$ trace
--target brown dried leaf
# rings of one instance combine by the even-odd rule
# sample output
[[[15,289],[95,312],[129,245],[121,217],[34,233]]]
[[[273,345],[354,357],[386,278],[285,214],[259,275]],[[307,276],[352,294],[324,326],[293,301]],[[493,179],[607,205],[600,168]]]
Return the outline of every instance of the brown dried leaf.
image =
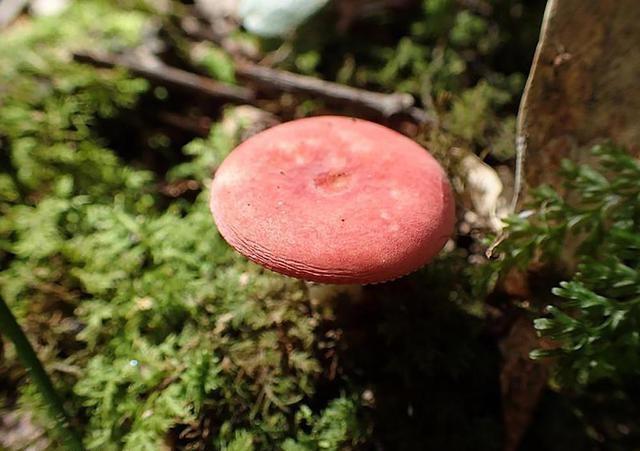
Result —
[[[529,186],[548,183],[561,188],[558,170],[560,161],[565,158],[582,159],[583,155],[579,149],[606,138],[628,147],[635,153],[640,153],[640,123],[637,118],[640,107],[640,91],[636,88],[640,75],[640,8],[637,0],[550,0],[547,6],[540,39],[521,105],[518,120],[518,136],[525,145],[527,156],[525,163],[526,181]]]
[[[529,356],[530,352],[542,346],[530,319],[522,315],[514,322],[508,335],[500,344],[501,351],[504,359],[500,377],[503,407],[503,416],[505,431],[504,451],[512,451],[516,450],[533,417],[534,413],[549,378],[548,362],[533,361]]]

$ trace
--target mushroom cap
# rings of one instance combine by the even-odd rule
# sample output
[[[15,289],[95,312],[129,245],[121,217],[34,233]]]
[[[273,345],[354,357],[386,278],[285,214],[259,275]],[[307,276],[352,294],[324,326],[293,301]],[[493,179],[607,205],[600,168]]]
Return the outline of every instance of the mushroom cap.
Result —
[[[316,282],[354,284],[377,283],[397,278],[420,268],[438,253],[451,235],[455,219],[453,195],[445,173],[436,160],[422,147],[399,133],[372,122],[347,117],[321,116],[297,120],[276,126],[253,136],[233,150],[217,170],[211,188],[210,208],[219,231],[229,244],[251,260],[272,270],[290,276]]]

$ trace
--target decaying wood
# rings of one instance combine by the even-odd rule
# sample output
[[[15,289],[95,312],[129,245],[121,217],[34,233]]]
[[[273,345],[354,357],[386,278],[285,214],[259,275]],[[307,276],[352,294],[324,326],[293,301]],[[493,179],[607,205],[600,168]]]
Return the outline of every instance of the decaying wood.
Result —
[[[528,186],[549,183],[559,188],[558,166],[563,158],[579,160],[585,156],[584,148],[604,138],[628,147],[632,153],[640,153],[640,91],[637,86],[640,79],[640,8],[639,0],[548,0],[540,39],[519,113],[518,133],[526,150],[525,177]]]
[[[122,55],[103,52],[83,51],[74,53],[74,60],[104,67],[121,67],[130,71],[135,74],[156,82],[198,94],[237,103],[253,103],[255,99],[254,92],[249,89],[217,82],[209,78],[169,66],[152,56],[146,57]]]

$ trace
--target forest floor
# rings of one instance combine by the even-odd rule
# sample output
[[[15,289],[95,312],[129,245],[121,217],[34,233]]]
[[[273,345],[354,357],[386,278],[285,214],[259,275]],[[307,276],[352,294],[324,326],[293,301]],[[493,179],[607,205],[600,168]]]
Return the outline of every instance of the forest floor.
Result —
[[[597,396],[583,397],[554,386],[547,361],[530,361],[529,352],[544,346],[531,322],[539,310],[527,301],[533,291],[542,306],[559,276],[547,273],[530,282],[514,271],[496,290],[488,289],[487,252],[502,229],[499,218],[510,212],[514,189],[516,112],[538,38],[545,1],[512,0],[348,1],[332,4],[284,39],[262,39],[243,30],[221,1],[161,2],[90,0],[72,3],[61,15],[47,16],[23,12],[0,32],[0,94],[0,293],[17,315],[59,390],[87,447],[99,449],[364,449],[531,450],[600,449],[604,436],[625,440],[617,422],[604,417],[608,404]],[[436,262],[398,281],[366,287],[358,303],[343,292],[322,303],[307,284],[260,269],[232,252],[216,231],[206,205],[207,187],[218,164],[236,143],[272,125],[301,117],[322,114],[351,115],[384,124],[423,144],[446,167],[457,195],[457,232]],[[60,438],[47,432],[46,409],[7,342],[0,343],[0,446],[10,449],[58,447]]]

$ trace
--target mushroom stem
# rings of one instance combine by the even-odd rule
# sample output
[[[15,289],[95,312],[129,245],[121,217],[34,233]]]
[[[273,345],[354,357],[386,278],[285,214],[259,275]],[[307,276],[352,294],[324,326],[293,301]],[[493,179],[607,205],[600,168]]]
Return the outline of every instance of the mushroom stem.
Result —
[[[329,284],[325,284],[305,281],[311,301],[320,305],[326,305],[330,304],[339,297],[345,296],[354,303],[357,303],[361,301],[363,297],[363,286],[356,284],[345,285]]]

